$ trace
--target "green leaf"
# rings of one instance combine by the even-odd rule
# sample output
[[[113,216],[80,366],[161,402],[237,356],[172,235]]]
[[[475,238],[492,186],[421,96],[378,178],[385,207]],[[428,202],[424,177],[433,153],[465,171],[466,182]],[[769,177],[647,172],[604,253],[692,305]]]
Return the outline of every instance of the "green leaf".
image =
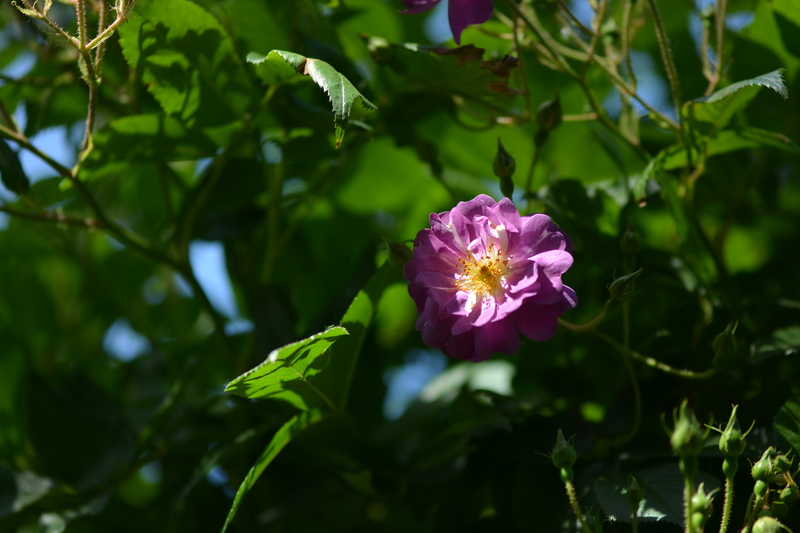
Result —
[[[640,503],[637,513],[640,521],[662,521],[683,524],[683,500],[684,480],[677,463],[667,463],[657,466],[634,471],[633,474],[644,491],[644,498]],[[611,520],[631,522],[631,509],[625,497],[628,485],[627,474],[621,473],[614,476],[597,480],[594,484],[595,493],[601,506]],[[695,482],[698,485],[703,482],[707,491],[713,490],[721,485],[718,479],[704,472],[698,472]]]
[[[782,405],[775,417],[774,422],[774,428],[777,435],[784,440],[787,446],[796,453],[800,448],[800,398],[795,397],[790,399]],[[781,447],[781,451],[789,453],[789,449]]]
[[[95,133],[93,140],[94,148],[83,162],[82,169],[88,172],[90,180],[116,172],[128,172],[130,161],[153,160],[174,161],[195,159],[214,155],[219,146],[213,139],[197,131],[189,131],[179,120],[160,114],[146,114],[123,117],[111,122]]]
[[[228,34],[216,18],[196,3],[186,0],[140,0],[132,17],[120,29],[120,41],[124,55],[129,64],[141,77],[167,114],[178,118],[188,126],[201,128],[217,126],[242,117],[256,99],[256,92]]]
[[[708,96],[696,99],[685,103],[681,111],[684,118],[699,130],[709,136],[722,129],[727,125],[735,114],[745,108],[758,93],[761,87],[767,87],[775,91],[782,96],[784,100],[788,99],[788,92],[783,80],[783,68],[751,79],[737,82]]]
[[[300,413],[288,421],[278,430],[250,470],[237,491],[232,505],[222,529],[222,533],[226,531],[237,511],[245,495],[249,491],[266,468],[289,442],[299,433],[329,415],[317,409]]]
[[[333,347],[329,366],[321,378],[321,385],[332,402],[340,409],[345,409],[355,368],[368,328],[376,314],[381,296],[386,288],[393,282],[400,272],[400,268],[392,268],[387,260],[373,275],[361,291],[356,295],[339,325],[346,328],[350,335]]]
[[[777,330],[768,338],[760,340],[753,344],[751,351],[755,358],[754,362],[759,363],[771,357],[780,356],[797,355],[800,350],[800,324]]]
[[[309,76],[316,84],[326,92],[333,108],[336,146],[340,146],[345,133],[353,103],[358,99],[364,109],[373,111],[378,108],[361,94],[346,77],[337,71],[329,64],[320,60],[306,57],[292,52],[273,50],[266,57],[251,53],[246,57],[249,62],[262,66],[257,69],[259,76],[270,84],[286,79],[287,71],[274,66],[275,61],[280,58],[290,65],[297,73]]]
[[[17,152],[10,147],[5,140],[0,139],[0,178],[3,184],[9,190],[17,194],[24,194],[28,192],[30,188],[30,181],[22,169]]]
[[[340,337],[348,335],[348,331],[342,327],[331,327],[323,332],[272,351],[263,363],[235,379],[228,384],[225,391],[250,399],[269,398],[284,400],[301,409],[306,410],[325,406],[334,411],[336,407],[324,391],[319,388],[312,378],[321,372],[329,360],[328,348]]]
[[[482,61],[484,50],[473,45],[462,46],[454,49],[425,46],[414,44],[400,44],[390,43],[384,39],[372,37],[367,40],[376,62],[390,66],[400,76],[392,82],[399,90],[408,91],[409,82],[430,90],[461,97],[466,101],[488,108],[495,112],[514,115],[522,113],[514,97],[517,93],[508,87],[509,72],[517,66],[516,59],[508,57],[500,61]]]
[[[292,56],[303,57],[296,54],[274,50],[266,55],[262,55],[251,51],[246,57],[247,62],[253,64],[257,75],[264,81],[270,85],[290,80],[295,80],[297,81],[306,79],[295,70],[295,66],[291,59]]]

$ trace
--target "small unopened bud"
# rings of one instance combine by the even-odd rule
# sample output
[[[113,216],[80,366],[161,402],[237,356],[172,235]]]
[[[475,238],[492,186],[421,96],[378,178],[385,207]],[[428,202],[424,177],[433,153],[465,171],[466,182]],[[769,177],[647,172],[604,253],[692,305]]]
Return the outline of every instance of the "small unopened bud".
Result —
[[[782,489],[779,495],[781,501],[788,504],[800,499],[800,492],[798,489],[797,485],[794,484],[786,486],[784,489]]]
[[[493,164],[493,170],[495,175],[500,179],[513,177],[516,167],[515,159],[511,155],[504,147],[499,136],[498,139],[498,143],[497,152]]]
[[[674,416],[675,425],[670,437],[670,442],[673,450],[679,457],[697,457],[702,453],[707,435],[707,431],[705,431],[693,413],[688,407],[688,401],[684,400]]]
[[[413,253],[405,244],[394,242],[384,237],[388,252],[388,259],[390,266],[395,267],[401,266],[413,258]]]
[[[627,226],[620,239],[620,247],[624,254],[635,254],[639,253],[642,247],[641,239],[639,234],[632,222],[629,218]]]
[[[557,435],[557,442],[553,448],[551,456],[553,464],[559,469],[572,467],[576,461],[577,455],[573,447],[564,437],[560,428]]]
[[[738,406],[734,406],[728,422],[720,437],[719,444],[719,449],[725,457],[738,457],[744,452],[745,446],[745,438],[749,431],[743,434],[740,428],[736,414]]]
[[[752,533],[777,533],[780,529],[784,529],[788,531],[788,529],[775,518],[767,516],[761,516],[754,524],[752,528]]]
[[[753,479],[757,481],[767,482],[771,480],[773,476],[772,475],[773,464],[770,455],[773,449],[772,447],[768,447],[763,454],[760,460],[753,465],[751,472]]]
[[[755,482],[753,492],[757,497],[762,498],[767,494],[769,488],[767,482],[759,480]]]
[[[633,513],[635,514],[639,507],[640,502],[644,499],[644,492],[633,475],[628,475],[628,485],[626,495],[626,499],[630,506]]]
[[[537,123],[540,129],[549,132],[558,127],[562,121],[562,110],[558,93],[557,92],[554,99],[543,102],[537,109],[536,118]]]
[[[643,269],[641,267],[639,270],[630,274],[618,278],[608,287],[611,297],[616,300],[622,302],[628,302],[636,295],[635,281],[640,275]]]
[[[792,461],[785,455],[781,454],[773,458],[773,467],[774,473],[779,474],[785,473],[790,471],[792,465]]]
[[[732,363],[737,351],[738,347],[734,334],[738,324],[737,320],[729,323],[725,330],[716,336],[712,342],[712,346],[714,354],[713,366],[718,369],[728,367]]]
[[[705,492],[704,483],[701,483],[692,497],[692,509],[695,514],[700,514],[702,518],[699,523],[695,526],[701,529],[713,512],[713,494],[715,491],[708,493]]]
[[[514,183],[512,177],[516,169],[516,164],[514,159],[508,151],[503,146],[499,137],[498,140],[498,149],[493,164],[493,169],[494,173],[500,180],[500,186],[502,194],[510,199],[513,195],[514,189]]]

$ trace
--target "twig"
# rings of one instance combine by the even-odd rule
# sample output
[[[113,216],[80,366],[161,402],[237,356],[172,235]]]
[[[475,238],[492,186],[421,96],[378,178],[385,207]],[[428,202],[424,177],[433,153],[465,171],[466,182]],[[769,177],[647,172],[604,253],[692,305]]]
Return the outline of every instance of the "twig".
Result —
[[[58,212],[33,213],[10,208],[4,205],[0,205],[0,211],[15,217],[38,222],[42,222],[62,224],[90,229],[100,229],[101,227],[96,220],[89,218],[81,218],[71,217]]]
[[[669,45],[668,40],[661,15],[657,5],[656,0],[647,0],[652,13],[654,20],[657,39],[670,86],[676,114],[680,121],[680,113],[682,100],[677,72]]]
[[[724,65],[725,55],[724,45],[725,43],[725,23],[727,8],[727,0],[717,0],[715,17],[716,35],[716,48],[717,60],[714,72],[705,94],[709,95],[712,93],[722,77],[722,73]]]
[[[702,372],[695,372],[690,370],[678,369],[657,360],[651,357],[643,355],[635,351],[628,349],[605,334],[595,329],[590,332],[620,352],[640,361],[651,367],[669,374],[688,379],[695,379],[697,380],[711,378],[716,372],[713,368]]]

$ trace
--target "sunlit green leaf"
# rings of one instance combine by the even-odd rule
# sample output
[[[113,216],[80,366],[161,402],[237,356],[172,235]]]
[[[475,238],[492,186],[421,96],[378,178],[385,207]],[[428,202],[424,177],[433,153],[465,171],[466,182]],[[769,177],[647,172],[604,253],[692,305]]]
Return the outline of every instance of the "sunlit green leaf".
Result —
[[[761,87],[768,87],[776,92],[786,100],[789,96],[784,82],[782,70],[777,70],[755,78],[737,82],[706,97],[699,98],[685,103],[681,111],[686,120],[706,134],[711,135],[727,126],[735,114],[745,108],[758,93]]]
[[[328,96],[334,115],[335,136],[337,148],[341,143],[344,137],[352,107],[355,101],[359,100],[363,108],[367,110],[376,110],[376,106],[362,95],[348,79],[329,64],[320,60],[303,56],[292,52],[273,50],[266,56],[250,53],[247,58],[249,62],[261,65],[257,70],[260,76],[269,83],[275,83],[282,80],[287,79],[287,71],[279,67],[275,64],[280,57],[298,73],[309,76]]]
[[[130,21],[120,28],[120,41],[125,57],[132,68],[141,75],[154,97],[158,100],[166,114],[179,119],[188,126],[202,128],[217,126],[242,117],[255,95],[243,65],[228,34],[216,18],[196,3],[185,0],[140,0]]]
[[[224,391],[251,399],[268,398],[284,400],[301,409],[306,410],[318,407],[327,407],[334,411],[336,407],[324,390],[321,390],[312,378],[321,372],[329,362],[328,348],[341,337],[349,334],[344,327],[332,327],[320,333],[272,351],[263,363],[230,382]]]

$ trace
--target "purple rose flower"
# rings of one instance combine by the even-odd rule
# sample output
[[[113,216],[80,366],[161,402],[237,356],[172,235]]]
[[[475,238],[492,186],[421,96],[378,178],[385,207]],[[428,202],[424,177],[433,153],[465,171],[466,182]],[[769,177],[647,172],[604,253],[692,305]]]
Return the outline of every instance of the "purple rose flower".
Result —
[[[487,359],[495,352],[515,353],[521,344],[518,332],[535,341],[549,340],[556,333],[558,316],[577,305],[576,292],[562,283],[561,276],[573,263],[571,239],[543,213],[521,217],[514,205],[507,197],[498,203],[486,195],[480,195],[470,201],[459,203],[452,211],[430,215],[431,228],[420,231],[415,241],[412,259],[404,265],[404,275],[409,282],[409,292],[420,314],[416,324],[426,345],[439,348],[448,356],[475,362]]]
[[[472,24],[480,24],[486,22],[491,16],[493,9],[492,0],[449,0],[448,9],[448,16],[450,26],[455,42],[460,45],[460,36],[463,30],[468,26]],[[401,0],[407,9],[400,12],[406,14],[418,14],[430,10],[438,4],[441,0]]]

